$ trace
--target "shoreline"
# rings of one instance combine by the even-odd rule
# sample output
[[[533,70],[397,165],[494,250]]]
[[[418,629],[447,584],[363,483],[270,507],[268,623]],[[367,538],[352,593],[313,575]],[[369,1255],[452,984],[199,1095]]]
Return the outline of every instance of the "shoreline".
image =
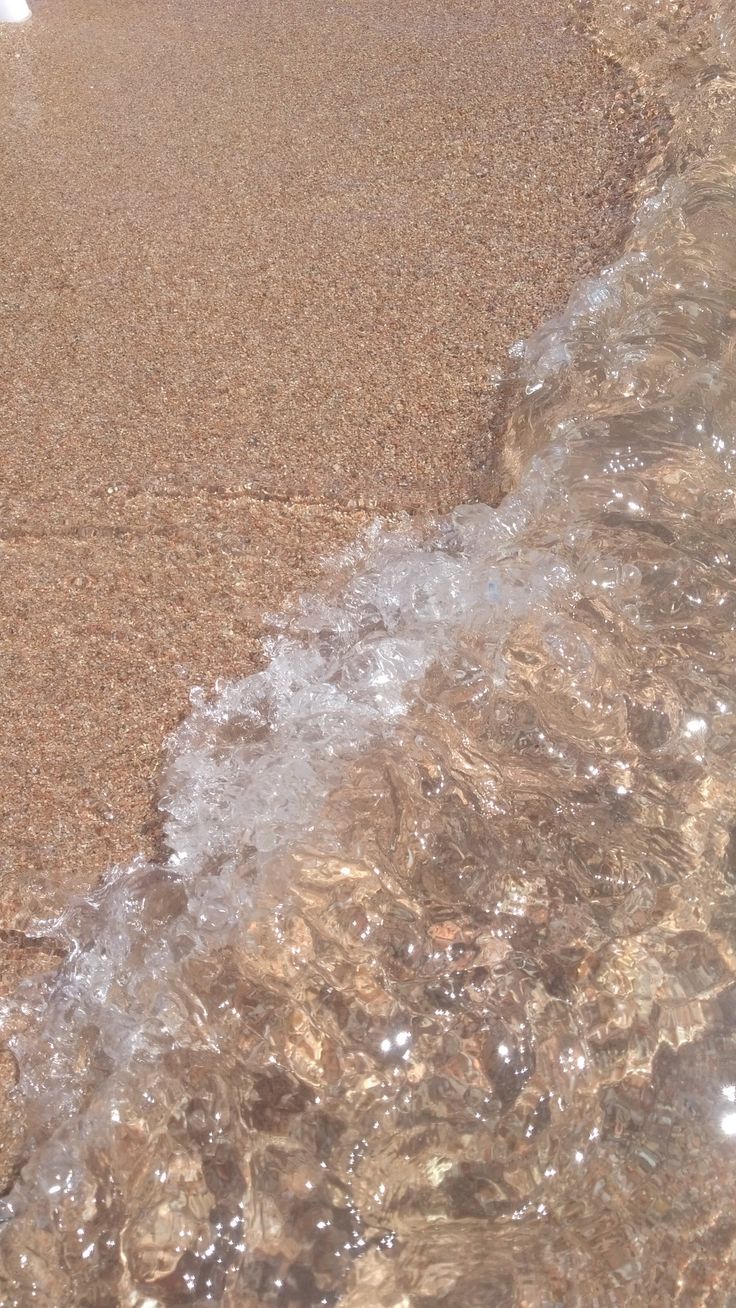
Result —
[[[321,557],[349,544],[376,513],[369,494],[332,486],[338,502],[312,492],[315,474],[308,457],[287,488],[263,485],[253,494],[241,480],[223,478],[222,450],[212,468],[205,445],[179,476],[144,449],[142,467],[124,448],[95,468],[89,441],[105,441],[105,387],[93,376],[94,401],[81,416],[89,426],[87,445],[68,428],[89,380],[79,375],[77,393],[63,393],[70,341],[81,331],[84,349],[95,354],[94,324],[85,326],[76,278],[88,268],[95,241],[88,244],[80,221],[76,263],[52,248],[43,263],[40,229],[30,226],[25,254],[17,252],[18,287],[28,278],[34,295],[16,302],[31,334],[31,363],[41,366],[45,345],[61,341],[63,354],[51,360],[52,387],[44,381],[41,408],[34,410],[33,369],[25,369],[13,398],[6,435],[13,445],[3,540],[17,636],[4,647],[12,686],[5,711],[12,729],[4,767],[10,779],[4,810],[6,865],[1,884],[5,989],[52,961],[46,950],[24,944],[28,922],[92,887],[108,865],[155,853],[161,827],[153,799],[163,740],[187,710],[189,686],[252,671],[262,659],[263,614],[317,582]],[[413,512],[447,507],[454,498],[500,497],[499,414],[491,439],[485,388],[470,406],[459,475],[456,442],[449,441],[438,464],[432,447],[429,486],[424,486],[428,443],[398,453],[415,464],[414,483],[386,504],[387,469],[376,467],[383,509]],[[591,181],[590,213],[606,214],[609,225],[594,229],[586,216],[579,224],[598,238],[568,253],[550,274],[534,301],[488,313],[504,349],[562,304],[573,284],[614,253],[624,239],[623,205],[629,214],[646,144],[630,165],[625,203],[619,192],[625,174],[595,176],[596,149],[588,140]],[[640,109],[625,102],[631,90],[596,57],[598,82],[585,93],[611,95],[598,127],[610,151],[623,163],[623,139],[641,134]],[[39,7],[32,26],[13,37],[23,64],[43,42],[47,58],[72,57],[57,29],[63,18]],[[63,78],[44,107],[44,129],[29,152],[35,167],[56,130],[54,113],[70,110]],[[114,287],[121,267],[113,261],[89,282],[87,306],[99,303],[104,286]],[[185,394],[174,427],[184,442],[192,436]],[[419,402],[429,374],[420,349],[413,381]],[[102,204],[114,178],[106,169],[99,181],[99,196],[84,201]],[[66,7],[78,16],[102,11],[81,3]],[[113,218],[109,235],[114,242],[125,234]],[[11,40],[3,33],[0,63],[8,57]],[[57,426],[57,440],[49,444],[44,422]],[[60,191],[54,216],[65,212],[68,201]],[[230,456],[243,443],[230,428]],[[572,44],[570,58],[583,58],[584,46]],[[432,434],[437,415],[418,429]],[[460,280],[473,271],[465,265],[456,270]],[[210,250],[201,269],[214,267]],[[466,364],[477,348],[466,344]],[[611,120],[618,113],[621,141]]]

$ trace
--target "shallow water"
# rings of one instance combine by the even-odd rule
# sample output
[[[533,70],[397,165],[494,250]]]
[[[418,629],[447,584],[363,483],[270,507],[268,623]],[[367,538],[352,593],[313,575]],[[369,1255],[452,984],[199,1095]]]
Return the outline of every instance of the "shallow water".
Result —
[[[6,1203],[0,1258],[2,1305],[324,1305],[435,1308],[445,1305],[736,1304],[736,1229],[730,1201],[736,1179],[736,576],[736,259],[736,47],[728,18],[688,27],[680,9],[655,8],[658,37],[638,73],[658,80],[674,119],[663,188],[644,201],[627,254],[519,352],[524,395],[511,434],[526,471],[499,510],[467,505],[427,527],[375,532],[336,572],[329,594],[289,616],[265,672],[202,697],[171,746],[161,796],[171,857],[164,866],[133,865],[47,928],[71,950],[58,973],[27,986],[7,1013],[28,1127],[27,1162]],[[608,43],[624,37],[602,9],[596,15]]]

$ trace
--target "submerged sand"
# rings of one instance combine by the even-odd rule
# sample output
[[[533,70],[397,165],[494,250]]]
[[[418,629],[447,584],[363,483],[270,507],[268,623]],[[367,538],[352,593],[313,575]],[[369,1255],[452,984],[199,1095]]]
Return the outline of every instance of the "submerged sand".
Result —
[[[8,945],[6,984],[33,959],[11,931],[94,883],[105,866],[155,846],[154,782],[163,738],[186,708],[190,686],[253,669],[265,613],[314,579],[320,557],[354,537],[373,512],[445,505],[493,492],[494,377],[506,367],[508,346],[563,302],[570,284],[612,251],[628,209],[625,179],[641,149],[641,128],[615,75],[572,28],[563,0],[401,0],[187,3],[38,0],[30,25],[0,31],[0,229],[4,234],[0,398],[3,593],[2,918]]]

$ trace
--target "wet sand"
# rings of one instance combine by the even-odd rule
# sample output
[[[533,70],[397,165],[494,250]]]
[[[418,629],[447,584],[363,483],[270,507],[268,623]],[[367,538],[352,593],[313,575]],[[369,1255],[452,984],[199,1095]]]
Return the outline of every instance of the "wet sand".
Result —
[[[494,491],[494,376],[506,368],[508,346],[562,303],[571,284],[614,249],[628,209],[627,189],[642,130],[622,85],[571,26],[563,0],[502,0],[497,4],[452,0],[190,4],[38,0],[31,24],[0,33],[0,157],[0,228],[3,232],[0,405],[3,597],[2,894],[6,987],[38,957],[12,932],[94,883],[107,865],[155,848],[154,782],[163,738],[187,707],[189,687],[255,667],[265,613],[314,580],[320,558],[352,539],[374,512],[447,505]]]

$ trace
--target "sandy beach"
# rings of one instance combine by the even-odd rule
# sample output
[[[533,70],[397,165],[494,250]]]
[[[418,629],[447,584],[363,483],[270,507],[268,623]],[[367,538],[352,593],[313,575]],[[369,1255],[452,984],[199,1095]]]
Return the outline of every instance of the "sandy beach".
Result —
[[[563,0],[505,0],[493,5],[461,0],[239,3],[194,7],[177,0],[151,4],[37,0],[31,24],[0,31],[0,220],[3,232],[0,407],[3,591],[2,918],[7,948],[5,987],[35,960],[16,931],[96,882],[107,865],[156,848],[154,786],[163,738],[186,710],[190,688],[255,667],[265,614],[314,581],[321,558],[353,538],[374,513],[442,506],[494,493],[494,446],[499,424],[492,381],[506,369],[508,347],[561,304],[573,282],[613,252],[628,214],[627,184],[643,143],[625,88],[572,26]]]

